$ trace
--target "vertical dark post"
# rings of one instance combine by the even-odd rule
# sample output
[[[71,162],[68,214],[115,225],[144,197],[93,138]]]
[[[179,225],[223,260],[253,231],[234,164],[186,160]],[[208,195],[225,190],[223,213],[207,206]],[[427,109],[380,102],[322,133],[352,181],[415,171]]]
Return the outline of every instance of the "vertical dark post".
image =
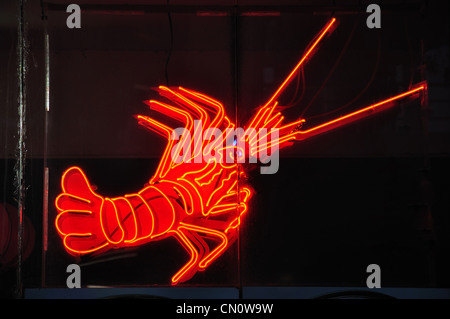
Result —
[[[45,272],[46,258],[48,239],[48,194],[49,174],[49,170],[47,160],[48,119],[50,107],[50,99],[49,94],[50,90],[50,86],[49,45],[49,36],[47,31],[46,22],[44,22],[44,26],[45,56],[45,102],[44,145],[44,153],[43,157],[44,173],[43,198],[43,226],[42,243],[43,247],[42,258],[42,273],[41,277],[42,281],[42,287],[46,286],[45,285]]]
[[[47,21],[48,18],[45,13],[45,9],[43,1],[41,1],[41,6],[42,14],[41,18],[43,22],[44,39],[45,79],[45,100],[44,110],[45,114],[44,123],[44,143],[43,164],[44,168],[43,203],[43,220],[42,247],[43,247],[42,256],[41,286],[45,288],[46,282],[46,259],[48,243],[48,195],[49,175],[49,171],[47,159],[48,124],[48,119],[50,108],[50,48]]]
[[[238,0],[234,0],[234,6],[232,12],[232,30],[233,52],[233,71],[234,83],[233,98],[235,110],[235,127],[238,128],[239,127],[238,114],[239,85],[239,61],[238,56],[239,36],[238,32],[239,28],[239,15]],[[238,230],[237,242],[238,266],[238,272],[239,298],[242,299],[241,267],[242,263],[241,254],[241,232],[239,227]],[[237,194],[239,195],[240,184],[239,178],[240,174],[240,166],[238,163],[237,168],[238,172],[237,177]],[[240,207],[240,196],[238,195],[237,196],[238,207]]]
[[[24,199],[25,188],[24,185],[24,174],[26,150],[25,147],[25,115],[26,111],[25,86],[26,64],[26,54],[25,25],[24,11],[25,11],[25,0],[20,0],[18,7],[18,42],[17,46],[18,62],[17,73],[18,71],[18,84],[19,88],[18,95],[18,141],[16,149],[15,183],[16,191],[16,197],[18,204],[18,248],[16,282],[16,298],[22,298],[22,261],[23,239],[23,221]]]

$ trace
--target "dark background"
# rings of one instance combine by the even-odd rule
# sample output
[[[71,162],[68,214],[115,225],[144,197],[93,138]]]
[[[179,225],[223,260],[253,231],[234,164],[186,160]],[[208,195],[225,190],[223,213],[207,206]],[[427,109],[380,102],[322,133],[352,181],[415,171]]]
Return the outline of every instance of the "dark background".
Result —
[[[250,173],[250,182],[256,192],[240,229],[239,241],[205,271],[195,276],[186,286],[342,286],[365,287],[369,263],[381,265],[383,287],[449,288],[450,214],[449,150],[450,141],[449,82],[449,4],[445,1],[238,1],[236,7],[234,1],[169,1],[170,20],[166,1],[76,1],[82,8],[81,29],[67,29],[65,8],[71,1],[44,1],[43,11],[38,1],[28,1],[24,8],[27,40],[26,61],[26,199],[24,212],[32,221],[36,234],[32,253],[23,264],[23,287],[65,287],[66,265],[77,262],[82,265],[83,285],[130,286],[168,285],[171,276],[189,257],[175,240],[169,239],[132,250],[116,251],[102,258],[73,259],[65,253],[53,227],[56,212],[52,204],[59,191],[61,173],[73,164],[82,167],[103,194],[113,195],[138,190],[152,175],[165,145],[162,139],[139,128],[132,114],[153,115],[141,101],[158,96],[150,88],[162,84],[179,85],[202,92],[221,101],[230,117],[239,124],[244,122],[251,111],[266,101],[296,64],[310,41],[334,14],[340,25],[323,43],[304,69],[305,85],[301,80],[295,95],[296,79],[283,98],[285,103],[300,95],[303,99],[287,111],[288,118],[294,119],[309,106],[304,115],[311,126],[407,90],[412,83],[428,82],[428,104],[415,100],[368,119],[297,144],[281,152],[280,169],[275,175],[260,175],[257,170]],[[14,170],[17,138],[17,3],[5,1],[2,5],[0,62],[3,75],[0,80],[1,120],[3,201],[15,206]],[[42,240],[44,165],[50,169],[48,253],[43,255]],[[45,70],[44,63],[44,32],[47,28],[50,40],[50,112],[44,113]],[[382,29],[367,29],[365,8],[372,2],[380,5],[382,10]],[[15,267],[1,267],[2,293],[8,296],[14,287]],[[356,97],[360,97],[344,109],[319,117],[347,104]]]

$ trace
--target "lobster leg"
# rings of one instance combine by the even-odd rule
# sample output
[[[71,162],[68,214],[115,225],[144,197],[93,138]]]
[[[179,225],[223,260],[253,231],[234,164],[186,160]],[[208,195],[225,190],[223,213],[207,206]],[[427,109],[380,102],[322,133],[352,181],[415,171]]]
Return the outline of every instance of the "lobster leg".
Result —
[[[227,236],[223,233],[217,230],[210,229],[205,227],[197,226],[189,224],[180,223],[179,229],[184,229],[189,230],[195,232],[205,234],[201,237],[209,237],[214,238],[219,240],[220,242],[210,253],[208,248],[208,252],[205,257],[201,256],[198,264],[200,268],[205,268],[214,260],[220,255],[227,246],[228,240]]]
[[[203,270],[213,261],[223,253],[228,243],[228,239],[224,232],[190,224],[180,223],[180,225],[175,232],[178,239],[189,253],[191,257],[189,261],[172,277],[172,284],[177,284],[178,282],[188,280],[198,270]],[[209,246],[203,238],[211,238],[219,240],[219,244],[212,250],[210,250]]]
[[[190,279],[194,275],[196,270],[194,267],[198,265],[199,253],[195,246],[189,238],[190,237],[186,232],[186,230],[180,229],[173,232],[177,235],[176,237],[187,251],[190,255],[190,259],[172,278],[172,285],[177,285],[180,281],[184,281]]]

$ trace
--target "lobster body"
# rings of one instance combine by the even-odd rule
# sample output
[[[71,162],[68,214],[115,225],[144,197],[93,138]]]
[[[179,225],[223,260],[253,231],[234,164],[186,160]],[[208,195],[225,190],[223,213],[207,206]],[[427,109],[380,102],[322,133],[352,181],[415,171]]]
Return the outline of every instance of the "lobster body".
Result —
[[[86,177],[79,167],[71,167],[64,174],[62,181],[63,193],[58,196],[55,207],[61,212],[56,219],[56,227],[63,240],[66,250],[74,255],[104,252],[109,249],[136,246],[171,236],[175,236],[191,255],[191,260],[172,279],[172,283],[176,284],[182,279],[187,280],[199,269],[204,268],[221,254],[235,238],[236,229],[240,222],[240,216],[248,209],[246,204],[252,192],[247,188],[240,189],[238,196],[236,174],[231,174],[218,185],[216,192],[204,198],[200,198],[198,189],[194,190],[193,183],[188,180],[186,176],[175,181],[164,181],[148,186],[136,193],[114,198],[103,197],[95,193]],[[212,250],[204,239],[209,238],[219,243]],[[237,196],[243,203],[235,204]],[[200,178],[194,183],[202,183]],[[212,184],[214,179],[207,181]],[[201,185],[207,189],[208,185]]]

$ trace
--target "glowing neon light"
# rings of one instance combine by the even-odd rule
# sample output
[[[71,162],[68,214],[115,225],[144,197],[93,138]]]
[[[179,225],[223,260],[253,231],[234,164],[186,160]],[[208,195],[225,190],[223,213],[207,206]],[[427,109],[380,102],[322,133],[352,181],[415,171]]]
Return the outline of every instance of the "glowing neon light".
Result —
[[[146,116],[136,115],[138,123],[167,139],[167,144],[155,173],[148,186],[137,192],[114,198],[105,197],[96,193],[81,168],[73,166],[64,172],[61,182],[62,193],[56,198],[55,203],[58,214],[55,220],[55,226],[67,251],[73,255],[98,254],[110,249],[140,245],[172,236],[176,238],[189,254],[189,260],[172,278],[172,285],[188,280],[198,271],[206,268],[224,252],[236,239],[237,231],[243,216],[248,210],[248,203],[253,193],[252,188],[245,183],[245,172],[238,167],[237,158],[234,163],[225,163],[224,156],[243,153],[252,156],[262,153],[275,144],[280,148],[301,140],[320,134],[391,108],[399,101],[426,91],[426,84],[393,97],[317,126],[301,131],[307,120],[302,119],[282,124],[285,119],[276,101],[301,67],[337,22],[334,17],[325,26],[288,76],[268,101],[256,113],[245,126],[245,133],[240,142],[248,142],[249,153],[238,148],[238,140],[233,140],[233,146],[224,146],[222,142],[229,139],[235,126],[226,115],[223,105],[209,96],[184,88],[168,88],[162,85],[157,89],[160,95],[166,97],[172,104],[151,100],[144,102],[153,110],[180,122],[188,133],[176,145],[172,139],[173,128]],[[188,159],[185,153],[181,163],[172,162],[172,152],[178,153],[191,144],[196,146]],[[220,138],[208,144],[209,140],[203,139],[205,131],[217,129]],[[197,156],[210,153],[214,149],[218,155],[210,160],[197,162],[192,160]],[[269,129],[278,129],[279,139],[274,141],[269,138]],[[251,132],[263,128],[268,132],[259,136]],[[201,120],[201,126],[195,126],[195,120]]]
[[[299,62],[291,72],[289,75],[274,94],[268,101],[264,106],[266,107],[267,106],[271,104],[275,99],[281,95],[281,93],[286,87],[293,78],[301,66],[307,59],[312,53],[319,43],[329,31],[331,31],[332,26],[336,23],[336,18],[332,18],[331,20],[324,28],[319,34],[319,35],[315,41],[307,51]]]

